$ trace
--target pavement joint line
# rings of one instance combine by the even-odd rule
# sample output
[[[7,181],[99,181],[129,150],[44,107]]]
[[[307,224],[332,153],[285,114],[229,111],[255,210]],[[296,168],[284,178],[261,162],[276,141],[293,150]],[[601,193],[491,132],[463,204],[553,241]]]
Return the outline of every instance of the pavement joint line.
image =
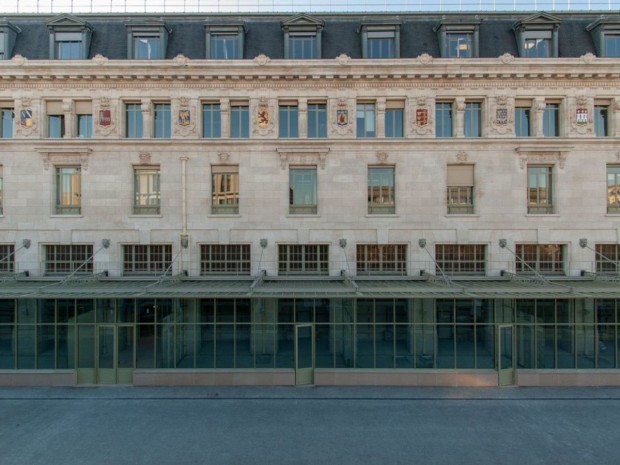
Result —
[[[47,398],[41,397],[11,397],[9,398],[0,398],[0,402],[7,401],[95,401],[99,400],[104,401],[192,401],[200,400],[211,401],[225,401],[229,400],[240,401],[256,401],[254,400],[267,401],[271,400],[278,401],[286,400],[309,401],[382,401],[386,402],[395,401],[401,402],[406,401],[449,401],[453,402],[474,401],[587,401],[620,401],[620,397],[534,397],[512,398],[482,398],[478,397],[464,398],[422,397],[413,398],[407,397],[392,397],[388,398],[376,397],[51,397]]]

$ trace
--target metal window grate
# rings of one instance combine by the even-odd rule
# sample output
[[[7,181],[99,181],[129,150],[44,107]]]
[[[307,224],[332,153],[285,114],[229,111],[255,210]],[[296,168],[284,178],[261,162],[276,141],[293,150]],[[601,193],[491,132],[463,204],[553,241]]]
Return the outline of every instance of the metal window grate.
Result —
[[[559,244],[516,244],[516,251],[517,258],[516,263],[516,273],[531,273],[532,269],[541,274],[564,274],[564,247]]]
[[[13,244],[2,244],[0,247],[0,273],[4,272],[7,273],[13,273],[15,269],[14,266],[15,265],[14,258],[15,248]]]
[[[250,245],[246,244],[223,245],[210,244],[200,245],[201,257],[201,275],[218,274],[250,275],[251,264]]]
[[[446,274],[455,274],[486,275],[486,246],[478,244],[469,245],[447,244],[437,244],[435,248],[435,256],[438,267]],[[439,269],[435,270],[439,273]]]
[[[386,274],[391,275],[407,275],[407,246],[394,244],[385,245],[379,244],[357,244],[357,274],[360,275]]]
[[[329,275],[329,270],[328,245],[279,245],[278,249],[279,253],[278,270],[280,275],[310,274],[319,275]]]
[[[93,245],[45,245],[45,274],[66,274],[75,271],[78,267],[80,273],[93,273],[93,260],[89,260],[93,255]],[[84,263],[88,260],[88,263]]]
[[[124,274],[161,274],[167,270],[170,266],[172,261],[172,245],[123,245],[123,252],[124,263],[123,270]]]
[[[596,273],[610,273],[617,274],[620,270],[620,244],[595,244],[596,256]]]

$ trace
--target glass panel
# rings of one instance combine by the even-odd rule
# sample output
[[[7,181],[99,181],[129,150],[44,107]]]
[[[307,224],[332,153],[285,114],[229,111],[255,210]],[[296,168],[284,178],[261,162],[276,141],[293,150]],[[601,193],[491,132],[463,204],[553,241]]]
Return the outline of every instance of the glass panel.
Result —
[[[99,327],[99,356],[98,365],[100,369],[114,369],[114,327],[109,327],[105,326],[103,327]]]
[[[76,303],[74,299],[59,299],[57,302],[57,323],[69,323],[75,321],[75,317]],[[92,300],[91,305],[92,307]]]
[[[95,368],[95,327],[91,325],[85,326],[77,326],[78,338],[78,368]]]
[[[247,324],[237,324],[235,328],[235,368],[254,368],[254,350],[252,346],[251,331],[251,325]]]
[[[530,39],[525,39],[525,57],[534,58],[545,58],[550,56],[550,50],[551,40],[544,38],[532,38]]]
[[[535,337],[536,327],[532,325],[519,325],[517,328],[517,339],[516,343],[517,359],[517,364],[519,368],[527,368],[531,369],[536,367],[535,359],[536,355]]]
[[[277,324],[277,345],[276,364],[276,368],[294,368],[294,326],[286,324]]]
[[[254,347],[256,354],[256,358],[255,363],[257,368],[273,368],[275,360],[274,356],[276,352],[275,341],[276,325],[272,323],[267,324],[256,324],[252,326],[254,342]]]
[[[134,326],[118,326],[118,338],[117,342],[118,346],[118,360],[117,362],[118,368],[134,368]]]
[[[577,362],[577,368],[595,368],[595,342],[596,338],[595,327],[594,325],[579,325],[575,327],[575,339]]]
[[[513,369],[513,359],[512,336],[513,334],[512,327],[500,327],[500,344],[501,342],[500,351],[501,356],[500,361],[500,369]]]
[[[558,325],[556,330],[557,332],[557,368],[575,368],[574,347],[574,343],[573,339],[574,327],[571,325]]]
[[[135,306],[136,303],[140,302],[133,299],[117,299],[116,303],[117,307],[117,322],[121,323],[124,322],[133,323],[136,317]],[[113,308],[107,301],[100,301],[103,305],[97,309],[97,318],[105,318],[108,322],[113,316]]]
[[[236,59],[240,58],[238,51],[240,48],[240,38],[238,34],[212,34],[210,38],[211,47],[210,54],[210,59]]]
[[[436,104],[436,137],[452,137],[452,103],[448,102],[441,102]]]
[[[19,369],[35,369],[35,326],[31,325],[20,325],[18,327],[17,354],[18,352],[17,367]]]
[[[71,323],[74,321],[77,321],[77,323],[95,323],[95,301],[91,299],[77,299],[75,308],[77,313],[77,317],[75,320],[72,315],[66,320]],[[60,321],[64,311],[59,306],[58,310],[59,312],[58,316]],[[111,299],[110,301],[113,306],[113,302]],[[104,299],[101,299],[100,302]]]
[[[216,322],[234,322],[235,301],[232,299],[216,299]]]
[[[15,369],[15,343],[16,325],[12,324],[0,324],[0,369]]]
[[[530,108],[515,108],[515,135],[518,137],[526,137],[530,136]]]
[[[213,323],[215,320],[215,301],[212,299],[200,299],[198,305],[198,321],[201,323]]]
[[[395,368],[414,368],[414,350],[415,346],[414,341],[414,325],[403,325],[396,325],[394,329],[395,345],[394,343],[395,357]]]
[[[18,319],[18,323],[22,324],[25,323],[35,323],[35,319],[36,311],[35,313],[36,305],[37,300],[33,299],[17,299],[18,306],[17,313]]]
[[[385,113],[385,132],[386,137],[391,137],[398,138],[403,137],[404,119],[404,110],[399,108],[397,109],[387,109]]]
[[[394,324],[377,324],[375,327],[375,368],[394,368]],[[377,318],[380,316],[377,312]]]
[[[537,347],[537,368],[555,368],[555,326],[551,325],[547,325],[543,326],[536,327]]]
[[[374,368],[374,324],[356,324],[356,351],[355,368]]]
[[[435,326],[430,324],[414,325],[415,357],[415,362],[416,368],[434,368],[435,350],[436,346],[435,342],[436,330]]]
[[[313,343],[312,338],[312,326],[297,326],[297,353],[296,366],[298,369],[303,368],[312,368],[313,364],[312,355],[312,347]]]
[[[196,330],[196,325],[191,324],[176,325],[176,359],[175,368],[194,368],[195,362],[195,350],[194,350]]]
[[[171,138],[171,108],[170,104],[158,104],[160,103],[154,105],[154,130],[153,137],[158,138]]]
[[[476,332],[476,368],[487,369],[491,369],[495,368],[495,326],[489,325],[480,325],[475,328]]]
[[[93,123],[92,120],[92,115],[88,114],[81,115],[77,115],[77,119],[78,125],[77,136],[81,138],[91,138],[92,136]]]
[[[173,368],[175,364],[174,351],[174,325],[168,324],[157,325],[156,353],[157,368]]]
[[[196,360],[196,368],[214,368],[214,359],[215,353],[214,344],[215,340],[214,327],[213,325],[202,324],[197,326],[197,337]]]
[[[136,368],[155,368],[155,355],[154,351],[155,337],[155,328],[153,324],[140,324],[136,326]]]
[[[315,327],[315,346],[316,368],[334,368],[334,342],[333,325],[325,324],[317,324]]]
[[[230,137],[233,138],[249,138],[249,111],[248,106],[231,106],[231,119],[230,128],[231,132]]]
[[[217,138],[221,137],[221,119],[220,104],[203,104],[203,129],[202,136],[205,138]]]
[[[438,324],[437,327],[437,368],[454,368],[454,326],[446,324]]]
[[[475,328],[473,325],[455,324],[456,350],[456,368],[475,368]]]
[[[174,323],[173,303],[172,299],[157,299],[156,304],[156,314],[157,322],[164,323]]]
[[[161,52],[160,37],[150,36],[143,37],[136,36],[134,39],[134,50],[133,59],[159,59],[163,58]]]
[[[620,34],[605,34],[604,38],[605,48],[605,57],[620,57]]]
[[[297,299],[295,302],[295,318],[297,323],[304,322],[314,322],[314,299]]]
[[[56,330],[57,356],[56,361],[56,368],[61,369],[73,369],[75,366],[75,334],[76,328],[72,325],[57,325]]]
[[[234,338],[235,328],[233,324],[219,324],[215,326],[216,342],[216,368],[234,368]]]
[[[37,369],[53,369],[55,366],[55,329],[53,325],[38,325],[37,330]]]
[[[49,323],[53,324],[55,321],[55,307],[56,301],[53,299],[40,299],[39,302],[38,323]]]
[[[446,33],[447,47],[447,57],[465,57],[467,58],[472,57],[472,34],[464,33]]]
[[[327,119],[326,104],[308,104],[308,138],[327,138]]]

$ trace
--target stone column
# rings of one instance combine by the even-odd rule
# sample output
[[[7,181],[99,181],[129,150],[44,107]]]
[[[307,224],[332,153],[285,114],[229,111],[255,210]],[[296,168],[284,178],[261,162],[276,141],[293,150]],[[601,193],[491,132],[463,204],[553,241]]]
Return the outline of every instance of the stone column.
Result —
[[[71,138],[75,137],[75,129],[77,122],[73,120],[75,117],[73,109],[74,109],[74,105],[72,99],[64,99],[62,103],[62,109],[64,117],[64,138]]]
[[[620,137],[620,98],[615,98],[611,100],[610,111],[610,115],[609,115],[611,119],[609,127],[611,132],[610,136],[615,137]]]
[[[376,138],[385,138],[385,124],[386,102],[386,98],[378,98],[376,102],[376,119],[375,123],[376,127]]]
[[[224,98],[220,100],[221,134],[221,138],[226,138],[230,137],[230,99]]]
[[[546,105],[544,98],[535,98],[533,102],[532,111],[533,118],[532,125],[532,135],[535,137],[544,137],[543,122],[544,124],[543,117]]]
[[[308,129],[307,102],[307,98],[300,98],[298,101],[298,130],[299,138],[307,138]]]
[[[153,132],[152,109],[152,104],[150,99],[142,99],[141,102],[142,119],[143,129],[143,138],[152,138]]]
[[[453,111],[454,111],[454,122],[453,133],[454,137],[460,138],[464,137],[464,121],[465,103],[465,99],[462,97],[460,97],[455,99]]]

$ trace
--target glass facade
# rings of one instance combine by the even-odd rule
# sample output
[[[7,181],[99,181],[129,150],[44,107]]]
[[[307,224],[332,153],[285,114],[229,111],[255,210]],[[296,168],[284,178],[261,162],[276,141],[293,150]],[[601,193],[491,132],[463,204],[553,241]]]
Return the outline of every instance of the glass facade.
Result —
[[[226,368],[247,369],[294,368],[295,325],[310,324],[314,326],[315,347],[314,368],[496,369],[497,357],[496,337],[499,325],[514,324],[517,369],[618,369],[620,300],[610,299],[376,299],[299,299],[289,298],[227,299],[119,298],[115,299],[36,299],[0,300],[0,369],[74,369],[83,370],[112,368],[113,353],[118,367],[174,369]]]

